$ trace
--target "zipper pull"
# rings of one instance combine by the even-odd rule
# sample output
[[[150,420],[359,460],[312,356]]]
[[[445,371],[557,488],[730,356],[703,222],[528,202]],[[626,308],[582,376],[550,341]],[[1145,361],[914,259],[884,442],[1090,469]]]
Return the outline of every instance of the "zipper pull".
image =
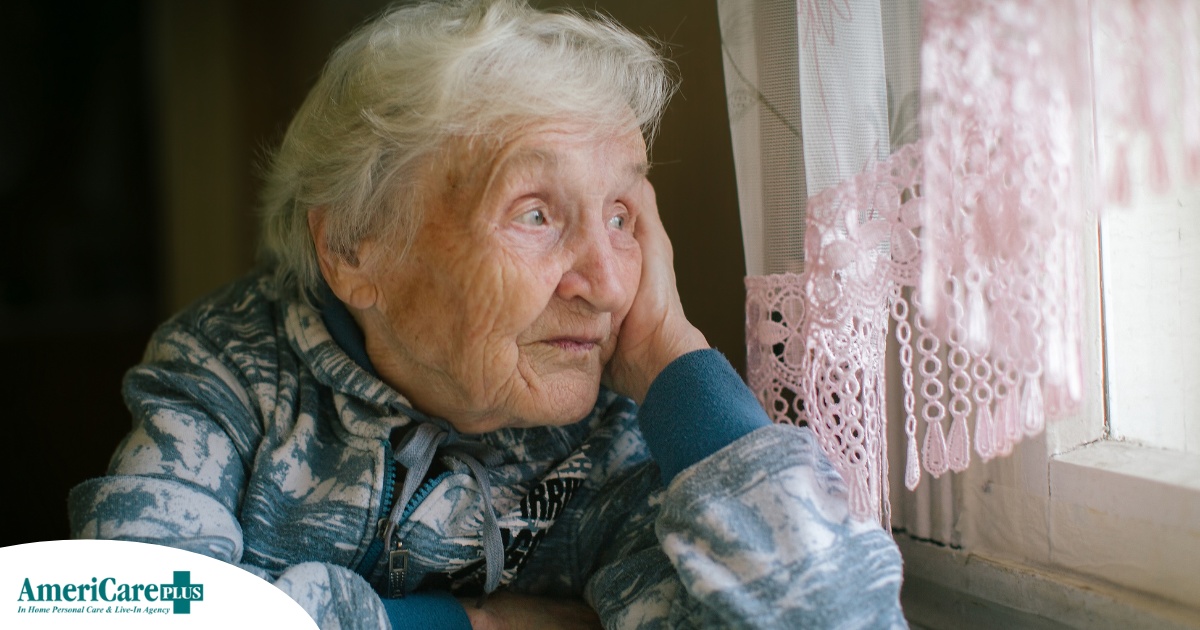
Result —
[[[388,598],[403,598],[405,594],[410,552],[404,548],[402,541],[397,540],[395,549],[389,552],[388,559]]]

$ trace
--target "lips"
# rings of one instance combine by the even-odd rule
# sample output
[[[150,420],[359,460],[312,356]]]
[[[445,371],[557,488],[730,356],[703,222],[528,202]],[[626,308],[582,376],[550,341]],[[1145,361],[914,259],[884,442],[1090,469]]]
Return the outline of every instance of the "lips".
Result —
[[[588,352],[600,345],[602,338],[597,336],[584,336],[568,335],[549,338],[542,342],[559,349],[571,352]]]

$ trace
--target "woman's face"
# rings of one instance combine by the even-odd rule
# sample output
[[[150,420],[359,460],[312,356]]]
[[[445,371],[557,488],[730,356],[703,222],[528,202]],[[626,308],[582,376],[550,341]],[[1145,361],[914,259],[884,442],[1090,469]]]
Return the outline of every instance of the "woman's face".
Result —
[[[354,313],[366,335],[368,353],[382,377],[426,413],[445,418],[463,433],[480,433],[508,426],[564,425],[583,418],[595,401],[603,369],[613,352],[620,325],[634,298],[640,274],[641,252],[632,232],[640,209],[647,165],[645,145],[639,132],[598,139],[595,132],[580,124],[537,127],[483,156],[460,150],[460,162],[468,167],[433,174],[442,190],[404,257],[381,255],[371,272],[377,295],[374,307]]]

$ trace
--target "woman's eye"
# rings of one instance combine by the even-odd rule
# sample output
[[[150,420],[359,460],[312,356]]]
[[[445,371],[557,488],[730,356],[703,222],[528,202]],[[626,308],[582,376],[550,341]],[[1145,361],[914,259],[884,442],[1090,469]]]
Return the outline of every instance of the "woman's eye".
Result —
[[[544,210],[539,208],[527,211],[520,215],[516,220],[517,223],[530,226],[541,226],[546,224],[547,220]]]
[[[620,230],[624,229],[627,222],[627,217],[624,215],[615,215],[609,219],[608,223],[610,228]]]

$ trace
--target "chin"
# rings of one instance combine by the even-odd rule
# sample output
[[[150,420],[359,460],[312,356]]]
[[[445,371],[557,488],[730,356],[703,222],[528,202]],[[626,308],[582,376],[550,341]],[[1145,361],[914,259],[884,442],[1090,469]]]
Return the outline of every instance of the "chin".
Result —
[[[583,419],[592,411],[599,393],[599,380],[594,382],[555,386],[550,388],[550,399],[531,400],[526,413],[520,414],[520,418],[512,426],[528,427],[547,426],[563,426],[573,424]]]
[[[516,418],[509,426],[525,428],[539,427],[564,426],[576,423],[586,417],[591,411],[595,403],[596,396],[592,396],[586,402],[582,400],[574,401],[570,404],[556,404],[547,409],[543,409],[527,414],[520,418]]]
[[[582,384],[570,386],[551,387],[552,396],[548,399],[540,398],[526,400],[517,408],[502,410],[469,420],[458,418],[447,419],[458,432],[469,435],[477,435],[507,428],[526,428],[564,426],[576,423],[588,416],[594,406],[599,393],[599,383],[597,382],[589,387]]]
[[[591,413],[599,394],[601,368],[590,366],[586,369],[548,371],[532,386],[524,379],[510,379],[502,393],[496,392],[480,397],[462,413],[445,415],[447,421],[460,432],[466,434],[482,434],[506,428],[524,428],[566,426],[579,422]]]

